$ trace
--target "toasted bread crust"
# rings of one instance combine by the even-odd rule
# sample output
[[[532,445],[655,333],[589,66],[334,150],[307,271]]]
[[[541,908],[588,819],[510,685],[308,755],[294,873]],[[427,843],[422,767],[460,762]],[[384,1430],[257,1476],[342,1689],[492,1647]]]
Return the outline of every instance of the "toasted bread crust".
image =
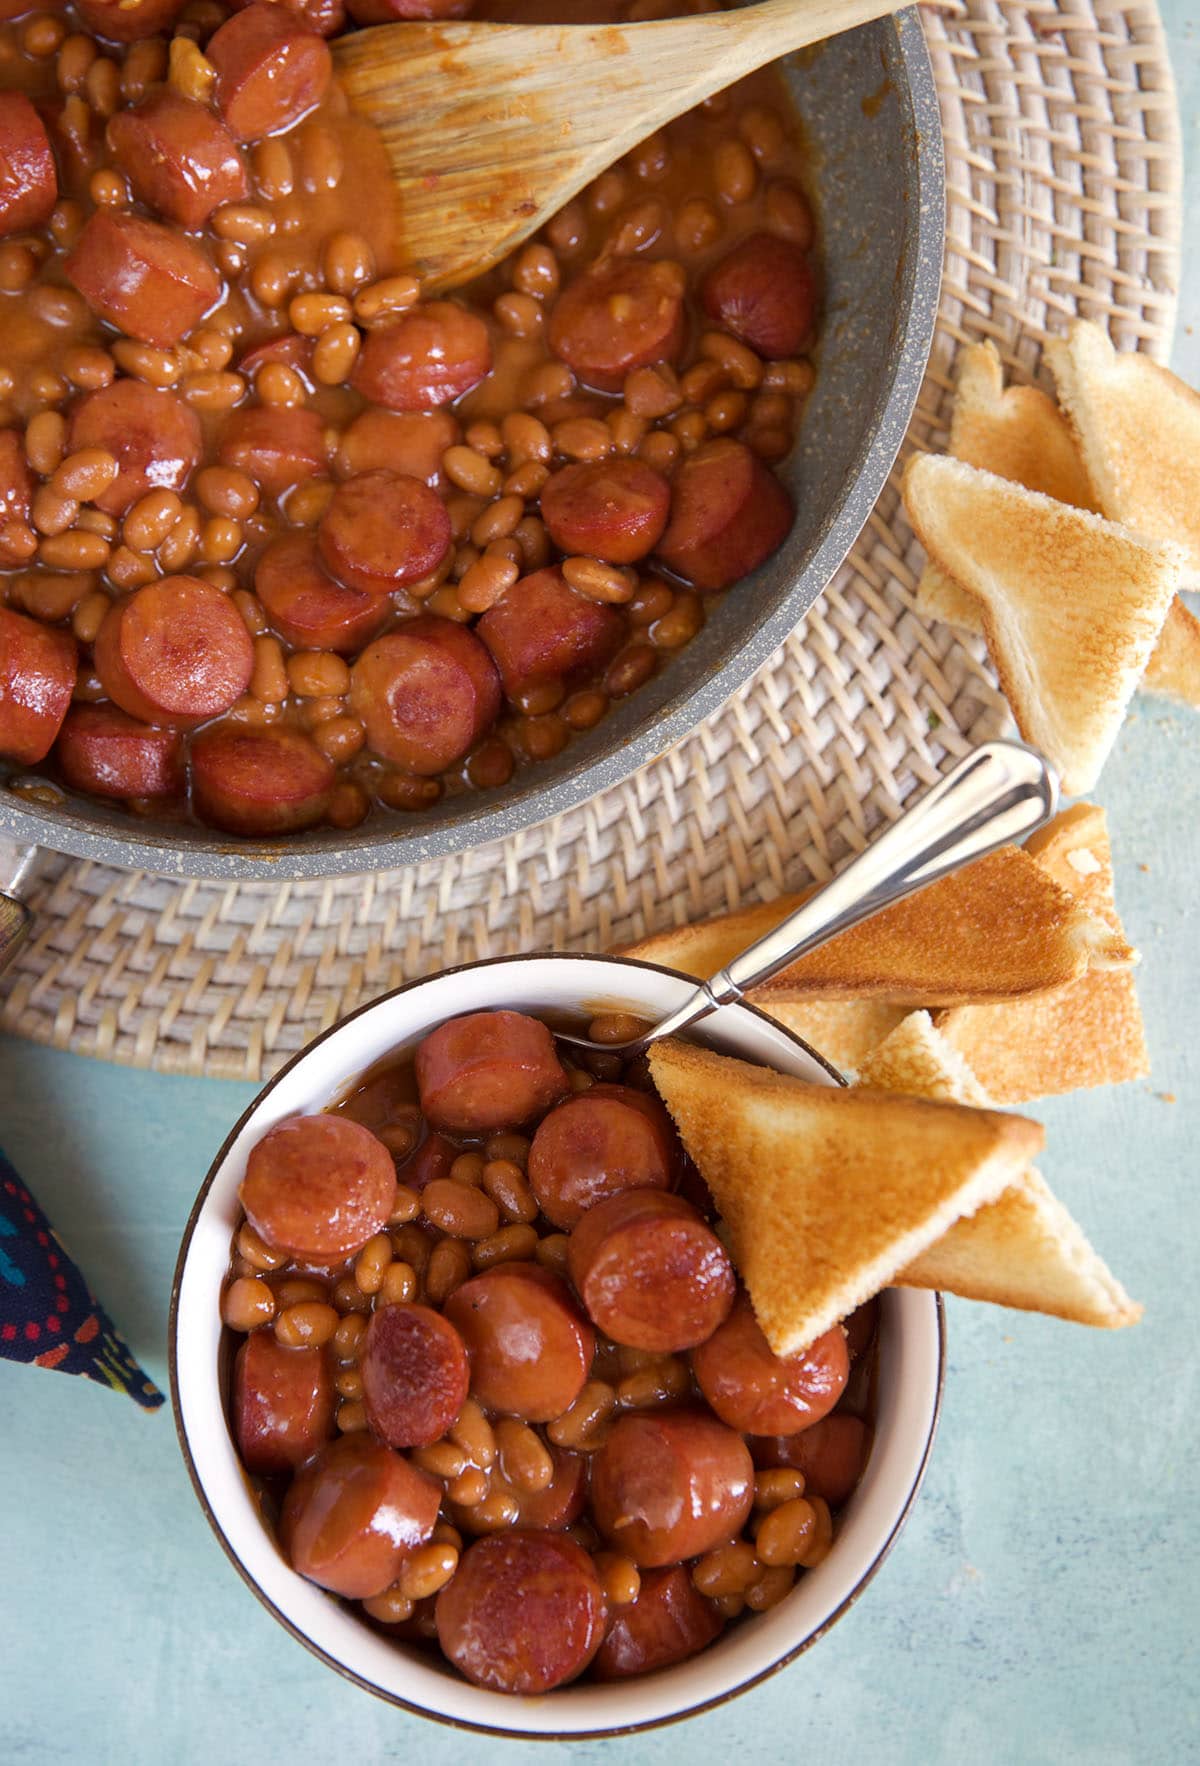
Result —
[[[733,1254],[768,1342],[781,1356],[798,1352],[886,1284],[961,1217],[995,1198],[1028,1164],[1044,1142],[1041,1126],[1022,1118],[949,1104],[814,1085],[686,1044],[668,1041],[652,1045],[651,1074],[727,1225]]]

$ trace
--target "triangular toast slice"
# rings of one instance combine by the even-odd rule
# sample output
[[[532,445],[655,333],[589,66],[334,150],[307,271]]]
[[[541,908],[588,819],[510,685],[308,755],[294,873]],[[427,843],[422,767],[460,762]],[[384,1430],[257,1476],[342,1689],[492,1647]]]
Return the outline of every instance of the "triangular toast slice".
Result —
[[[966,1061],[991,1099],[1016,1104],[1037,1097],[1144,1077],[1150,1068],[1132,969],[1122,972],[1092,971],[1041,995],[1001,1005],[963,1005],[938,1014],[936,1022],[944,1040]],[[1104,810],[1086,801],[1071,807],[1031,838],[1026,849],[1046,875],[1076,896],[1080,906],[1125,938],[1114,900],[1112,855]]]
[[[951,1105],[812,1084],[669,1039],[651,1046],[650,1073],[729,1230],[733,1258],[750,1294],[759,1323],[776,1354],[795,1354],[887,1284],[958,1219],[992,1200],[1029,1164],[1045,1139],[1040,1126],[1023,1118]]]
[[[1088,1242],[1085,1235],[1036,1170],[1030,1167],[994,1200],[955,1224],[895,1278],[895,1284],[948,1291],[969,1299],[1044,1313],[1100,1328],[1117,1328],[1134,1323],[1142,1313]],[[861,1082],[869,1087],[946,1102],[980,1105],[987,1101],[982,1088],[960,1055],[940,1035],[925,1011],[909,1015],[864,1062]]]
[[[943,456],[920,455],[911,460],[904,479],[905,502],[913,526],[930,555],[981,602],[988,650],[1022,733],[1058,767],[1065,792],[1073,796],[1091,789],[1115,740],[1130,698],[1146,667],[1179,583],[1184,554],[1172,544],[1146,541],[1129,530]]]
[[[758,1002],[770,1017],[804,1041],[842,1073],[856,1072],[871,1050],[903,1020],[907,1006],[873,998],[854,1000],[816,996],[792,1001],[773,995]]]
[[[754,991],[754,1001],[770,1011],[779,1001],[804,1002],[815,997],[893,1001],[906,1007],[1016,997],[1059,985],[1092,967],[1125,967],[1135,958],[1123,937],[1089,915],[1020,848],[1006,847],[935,883],[825,943]],[[714,920],[661,932],[624,949],[622,954],[653,961],[705,979],[785,918],[805,897],[798,895],[752,906]]]
[[[1044,357],[1055,379],[1060,400],[1074,430],[1099,507],[1109,519],[1180,544],[1188,556],[1190,581],[1200,583],[1200,395],[1168,370],[1140,352],[1118,352],[1100,326],[1076,320],[1065,335],[1048,341]]]

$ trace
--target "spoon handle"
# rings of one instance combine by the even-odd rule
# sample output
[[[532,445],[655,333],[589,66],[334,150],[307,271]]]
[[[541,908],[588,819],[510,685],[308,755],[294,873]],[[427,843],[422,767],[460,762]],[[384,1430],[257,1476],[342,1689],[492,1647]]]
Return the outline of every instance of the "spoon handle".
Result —
[[[653,1028],[649,1041],[679,1031],[723,1005],[735,1002],[810,950],[940,878],[1006,844],[1025,838],[1053,816],[1058,804],[1058,780],[1052,768],[1032,747],[999,739],[975,749],[827,883],[783,921],[700,986],[681,1008]]]

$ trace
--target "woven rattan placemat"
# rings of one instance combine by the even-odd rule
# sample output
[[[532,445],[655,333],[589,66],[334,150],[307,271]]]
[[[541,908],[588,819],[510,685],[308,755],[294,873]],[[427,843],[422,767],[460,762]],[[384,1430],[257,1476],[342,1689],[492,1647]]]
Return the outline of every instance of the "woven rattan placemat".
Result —
[[[898,505],[895,474],[847,564],[793,638],[726,707],[668,756],[573,813],[516,838],[427,866],[358,879],[239,886],[167,880],[61,857],[47,858],[34,898],[36,932],[3,986],[0,1026],[54,1046],[171,1071],[260,1079],[339,1015],[401,982],[465,959],[540,948],[599,949],[821,876],[969,743],[1005,728],[1008,716],[977,642],[925,622],[913,612],[913,541]],[[1077,312],[1107,325],[1119,343],[1166,356],[1174,320],[1178,259],[1180,155],[1172,76],[1154,4],[965,2],[927,11],[926,27],[942,104],[948,185],[946,268],[938,330],[910,441],[943,441],[955,347],[964,338],[992,337],[1018,379],[1036,376],[1043,334]]]

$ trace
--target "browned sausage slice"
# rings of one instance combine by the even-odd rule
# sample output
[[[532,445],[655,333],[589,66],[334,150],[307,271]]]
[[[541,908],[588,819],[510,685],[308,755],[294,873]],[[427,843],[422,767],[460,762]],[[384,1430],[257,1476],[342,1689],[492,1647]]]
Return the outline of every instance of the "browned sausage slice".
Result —
[[[37,229],[47,221],[57,200],[58,182],[53,154],[45,128],[29,98],[20,92],[4,91],[0,93],[0,236]]]
[[[551,1033],[542,1022],[511,1010],[473,1013],[442,1024],[423,1039],[415,1055],[415,1070],[422,1110],[430,1123],[451,1133],[482,1134],[518,1127],[554,1103],[568,1088],[568,1079],[559,1061]]]
[[[183,794],[184,770],[181,738],[175,730],[151,727],[111,705],[83,703],[72,707],[59,734],[55,750],[64,780],[73,789],[115,799],[170,797]]]
[[[21,435],[14,429],[0,429],[0,566],[25,564],[35,554],[38,540],[30,524],[31,501],[33,492],[33,480],[25,456]]]
[[[279,1536],[292,1565],[302,1575],[333,1592],[352,1599],[368,1599],[392,1585],[407,1554],[428,1540],[436,1523],[441,1487],[399,1454],[359,1430],[332,1443],[296,1477],[283,1504]]]
[[[248,1471],[265,1474],[288,1471],[304,1462],[334,1435],[335,1392],[328,1359],[321,1347],[287,1348],[279,1344],[271,1329],[253,1331],[239,1349],[234,1366],[233,1425],[241,1457]]]
[[[608,393],[620,391],[626,376],[636,368],[678,359],[683,343],[683,296],[687,280],[681,265],[670,260],[619,259],[591,269],[572,282],[560,296],[551,314],[548,335],[550,348],[586,385]]]
[[[729,586],[758,567],[784,541],[793,521],[793,507],[787,492],[760,460],[742,443],[722,436],[705,444],[684,459],[674,476],[671,519],[658,547],[658,555],[667,566],[701,591],[715,591]]]
[[[593,1676],[600,1681],[613,1681],[670,1667],[702,1651],[719,1635],[725,1623],[711,1602],[698,1593],[688,1567],[681,1565],[645,1572],[636,1601],[616,1611],[593,1665]]]
[[[310,28],[325,38],[335,37],[344,29],[346,21],[346,8],[342,0],[274,0],[282,4]],[[230,0],[229,10],[235,12],[243,10],[253,0]]]
[[[751,1445],[756,1464],[763,1467],[789,1467],[801,1472],[805,1480],[805,1494],[820,1497],[833,1506],[840,1506],[849,1498],[861,1477],[870,1449],[870,1429],[859,1417],[836,1411],[798,1433],[755,1440]]]
[[[464,1340],[471,1363],[471,1393],[487,1408],[529,1422],[548,1422],[570,1407],[586,1382],[595,1346],[594,1332],[564,1282],[538,1265],[513,1262],[493,1268],[463,1284],[450,1295],[443,1309]]]
[[[541,1694],[575,1679],[591,1661],[603,1637],[606,1613],[604,1596],[593,1561],[576,1542],[561,1536],[520,1530],[477,1540],[464,1555],[451,1582],[438,1595],[436,1613],[438,1638],[444,1655],[474,1684],[497,1691],[526,1696]]]
[[[334,581],[322,566],[313,533],[302,530],[284,534],[266,548],[255,568],[255,590],[273,628],[284,640],[298,648],[328,649],[351,656],[378,631],[390,612],[387,601]]]
[[[551,476],[541,491],[541,513],[553,540],[564,552],[590,555],[617,564],[632,564],[652,551],[666,527],[670,503],[670,484],[661,474],[637,459],[619,458],[609,461],[582,462],[562,468]]]
[[[168,32],[187,0],[77,0],[77,9],[85,23],[100,36],[114,42],[129,43]]]
[[[412,1304],[388,1304],[372,1313],[359,1356],[368,1422],[377,1435],[394,1448],[426,1446],[441,1438],[455,1423],[468,1393],[470,1371],[466,1348],[459,1333],[447,1319],[427,1306]]]
[[[191,771],[194,808],[204,821],[241,835],[267,836],[309,828],[323,820],[335,782],[335,767],[310,739],[299,731],[283,728],[252,730],[226,726],[204,731],[191,744]]]
[[[559,1228],[570,1229],[596,1204],[625,1190],[671,1189],[678,1173],[678,1146],[668,1114],[656,1098],[624,1086],[601,1084],[559,1105],[539,1124],[531,1146],[528,1164],[529,1181],[543,1213]]]
[[[245,692],[253,669],[253,644],[242,618],[227,596],[203,579],[175,575],[145,586],[115,603],[105,617],[94,644],[96,669],[110,698],[132,717],[185,730],[225,711]]]
[[[817,291],[808,254],[788,239],[761,231],[742,240],[706,273],[701,290],[701,301],[709,316],[761,355],[774,360],[797,355],[812,335]]]
[[[81,398],[70,419],[70,450],[99,447],[115,455],[119,468],[116,480],[93,501],[105,514],[121,515],[151,489],[182,490],[202,456],[203,442],[199,421],[194,411],[175,394],[131,379],[120,379]]]
[[[743,1292],[725,1323],[692,1352],[692,1368],[703,1395],[721,1419],[742,1432],[763,1435],[793,1434],[818,1421],[833,1408],[846,1385],[849,1369],[845,1332],[837,1325],[799,1355],[782,1358],[773,1353],[756,1319],[748,1296]]]
[[[269,1245],[318,1263],[345,1258],[358,1251],[385,1223],[395,1203],[395,1166],[385,1146],[365,1128],[347,1117],[320,1114],[290,1118],[276,1125],[251,1149],[238,1195],[252,1226]]]
[[[441,463],[446,450],[460,440],[461,427],[449,411],[401,412],[366,409],[343,431],[334,465],[339,478],[353,478],[360,473],[381,469],[419,479],[437,491],[446,485]]]
[[[591,600],[571,589],[556,566],[520,578],[478,622],[476,629],[496,660],[506,694],[511,700],[535,683],[557,679],[571,681],[605,666],[625,639],[625,621],[615,607]]]
[[[680,1351],[705,1342],[727,1317],[735,1297],[736,1280],[730,1259],[719,1239],[683,1198],[656,1190],[627,1190],[591,1208],[572,1230],[568,1246],[568,1264],[572,1280],[592,1321],[614,1341],[628,1347],[663,1353]]]
[[[351,676],[351,706],[366,728],[368,745],[385,759],[419,776],[436,776],[464,757],[494,720],[500,705],[500,687],[492,658],[470,630],[434,615],[420,615],[373,642],[354,663]]]
[[[239,141],[250,142],[288,129],[322,100],[332,79],[332,59],[325,41],[288,7],[255,2],[223,23],[209,40],[205,53],[217,71],[215,102],[229,128]]]
[[[489,373],[493,362],[486,324],[476,315],[451,301],[432,301],[409,310],[392,324],[369,331],[353,375],[353,385],[367,400],[395,411],[410,412],[435,409],[461,396]]]
[[[706,1412],[690,1409],[625,1415],[616,1423],[592,1462],[592,1508],[596,1526],[614,1546],[641,1567],[659,1567],[700,1555],[737,1536],[750,1513],[754,1491],[752,1458],[741,1436]]]
[[[219,447],[219,462],[245,472],[269,494],[277,496],[305,480],[326,473],[326,456],[323,427],[319,416],[313,409],[276,406],[261,406],[234,411],[227,425]]]
[[[118,166],[125,173],[136,195],[146,204],[186,229],[199,230],[218,206],[243,199],[249,188],[244,161],[230,132],[207,106],[162,87],[131,109],[118,111],[108,124],[107,139]]]
[[[0,606],[0,754],[27,766],[40,762],[51,748],[70,705],[76,677],[77,651],[74,636]]]
[[[154,345],[169,346],[186,336],[217,301],[223,286],[212,264],[198,246],[171,229],[133,215],[100,210],[91,215],[63,266],[65,273],[96,314],[130,336]]]
[[[368,593],[383,595],[428,576],[440,563],[452,546],[450,519],[443,501],[421,479],[378,469],[350,479],[337,487],[318,529],[318,544],[326,567],[340,582]]]

